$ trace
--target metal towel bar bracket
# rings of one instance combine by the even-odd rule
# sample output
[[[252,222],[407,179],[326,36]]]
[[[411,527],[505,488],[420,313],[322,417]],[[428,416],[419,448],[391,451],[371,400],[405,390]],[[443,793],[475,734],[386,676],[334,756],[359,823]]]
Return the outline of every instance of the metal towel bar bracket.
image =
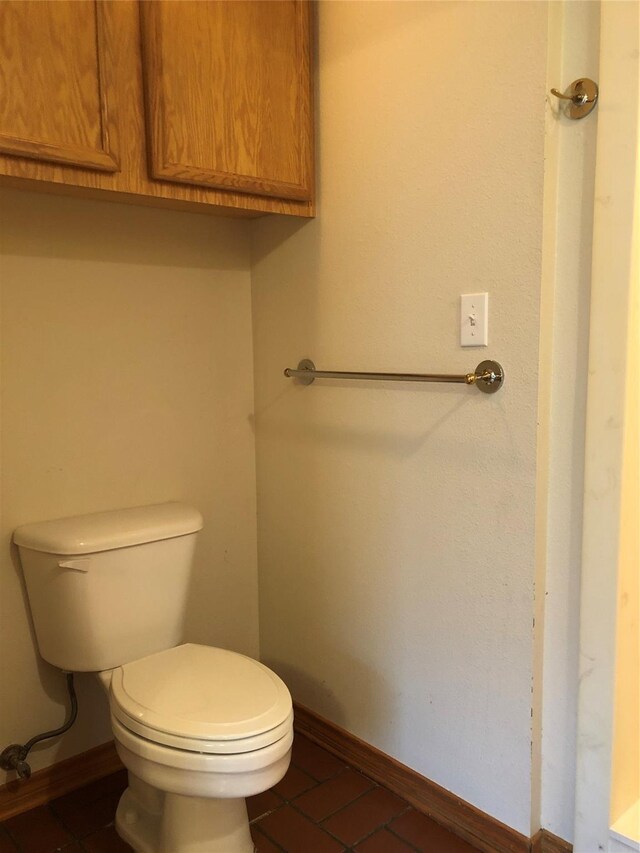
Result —
[[[457,383],[476,386],[483,393],[494,393],[500,389],[504,382],[504,372],[502,367],[498,362],[491,360],[484,360],[478,365],[473,373],[465,374],[422,374],[400,373],[385,373],[317,370],[313,361],[309,359],[302,359],[296,369],[288,368],[284,369],[284,376],[299,380],[300,384],[309,385],[317,378],[324,379],[345,379],[364,380],[448,383]]]

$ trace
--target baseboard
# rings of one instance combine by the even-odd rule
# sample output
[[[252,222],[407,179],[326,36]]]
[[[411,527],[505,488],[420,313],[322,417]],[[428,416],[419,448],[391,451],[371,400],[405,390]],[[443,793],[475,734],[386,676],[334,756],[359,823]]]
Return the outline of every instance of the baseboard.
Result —
[[[305,707],[295,703],[295,729],[407,801],[416,808],[480,850],[486,853],[530,853],[532,840],[471,805],[445,789]],[[567,848],[546,847],[545,851],[563,851]]]
[[[28,781],[12,781],[0,787],[0,822],[49,802],[84,785],[115,772],[123,767],[112,741],[33,773]]]
[[[537,832],[533,838],[531,847],[532,853],[572,853],[573,848],[571,844],[556,836],[547,830],[542,829]]]

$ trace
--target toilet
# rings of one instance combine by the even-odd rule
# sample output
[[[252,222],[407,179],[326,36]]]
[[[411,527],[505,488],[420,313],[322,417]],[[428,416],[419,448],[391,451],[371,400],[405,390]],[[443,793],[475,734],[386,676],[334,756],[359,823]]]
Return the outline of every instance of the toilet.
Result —
[[[230,650],[183,642],[184,620],[195,541],[203,522],[199,511],[180,503],[166,503],[25,525],[15,532],[41,657],[64,671],[96,673],[108,694],[112,727],[118,754],[128,771],[128,785],[117,808],[116,827],[121,837],[139,853],[254,853],[249,827],[245,798],[267,790],[283,778],[289,765],[293,738],[292,699],[283,680],[259,662]]]

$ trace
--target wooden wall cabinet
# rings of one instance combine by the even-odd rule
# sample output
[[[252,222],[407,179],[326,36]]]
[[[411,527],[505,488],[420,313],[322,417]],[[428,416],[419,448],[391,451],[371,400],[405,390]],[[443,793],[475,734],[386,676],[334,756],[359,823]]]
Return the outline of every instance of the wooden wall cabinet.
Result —
[[[186,209],[250,216],[271,212],[313,216],[313,139],[311,89],[310,7],[306,0],[0,0],[0,184],[56,192]]]

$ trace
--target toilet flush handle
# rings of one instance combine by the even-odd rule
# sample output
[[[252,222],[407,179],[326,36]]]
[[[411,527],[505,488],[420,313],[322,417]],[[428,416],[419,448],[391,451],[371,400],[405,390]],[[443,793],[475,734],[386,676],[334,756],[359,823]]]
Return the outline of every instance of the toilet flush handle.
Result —
[[[58,567],[83,573],[87,573],[89,568],[90,560],[86,558],[77,559],[58,561]]]

